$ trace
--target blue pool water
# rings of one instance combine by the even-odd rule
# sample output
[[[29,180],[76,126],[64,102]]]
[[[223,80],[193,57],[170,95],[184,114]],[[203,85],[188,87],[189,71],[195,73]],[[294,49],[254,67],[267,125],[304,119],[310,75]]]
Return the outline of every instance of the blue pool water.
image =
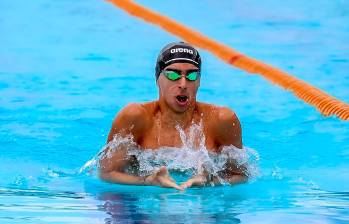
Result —
[[[101,182],[92,174],[78,171],[104,146],[111,122],[118,111],[127,103],[148,101],[158,98],[154,78],[154,61],[161,47],[176,38],[158,28],[130,16],[105,1],[91,0],[38,0],[34,1],[0,0],[0,223],[286,223],[349,223],[349,124],[334,117],[323,117],[312,107],[295,98],[291,93],[271,84],[258,75],[248,74],[225,64],[207,52],[202,51],[203,67],[201,86],[198,96],[199,100],[227,106],[235,110],[242,123],[244,145],[258,151],[259,175],[250,183],[237,186],[227,186],[190,189],[184,192],[153,187],[110,185]],[[166,1],[154,0],[139,2],[195,29],[246,54],[282,69],[322,89],[345,102],[349,102],[349,1],[314,1],[218,1],[177,1],[174,5]]]

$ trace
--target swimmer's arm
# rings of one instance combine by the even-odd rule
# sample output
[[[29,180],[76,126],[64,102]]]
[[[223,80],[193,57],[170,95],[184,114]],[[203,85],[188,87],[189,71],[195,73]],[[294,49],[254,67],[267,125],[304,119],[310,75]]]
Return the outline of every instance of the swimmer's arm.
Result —
[[[224,183],[221,182],[232,184],[231,185],[243,183],[247,181],[247,176],[241,173],[231,174],[230,172],[229,174],[224,171],[219,173],[219,177],[206,173],[196,175],[180,185],[180,187],[184,189],[189,187],[196,186],[220,185]]]
[[[163,167],[149,176],[144,177],[131,175],[125,172],[126,168],[130,166],[131,162],[131,158],[127,156],[127,149],[133,146],[131,145],[123,145],[119,148],[111,152],[108,146],[103,153],[110,155],[100,159],[99,163],[100,165],[99,174],[100,178],[108,182],[121,184],[134,185],[153,185],[174,188],[181,190],[181,189],[168,174],[167,168]],[[146,120],[147,116],[146,112],[142,105],[136,104],[130,104],[124,109],[119,114],[114,121],[108,137],[107,143],[111,142],[116,134],[126,137],[128,135],[132,135],[135,143],[138,143],[142,135],[147,129],[147,124]]]
[[[215,138],[215,142],[219,149],[219,153],[223,148],[225,146],[230,146],[232,145],[239,149],[242,149],[241,125],[235,113],[228,108],[218,108],[216,117],[214,124],[213,131]],[[220,178],[219,178],[210,174],[205,171],[202,173],[195,176],[180,185],[184,188],[192,187],[193,186],[218,185],[222,184],[220,179],[221,178],[225,182],[231,184],[237,184],[242,183],[247,181],[247,177],[244,171],[245,168],[241,166],[239,167],[236,166],[234,161],[229,161],[226,165],[226,169],[218,173]]]
[[[128,167],[130,163],[129,159],[125,159],[127,158],[127,149],[124,147],[118,149],[109,157],[104,158],[99,161],[100,163],[99,175],[102,180],[112,183],[114,183],[132,185],[144,185],[145,181],[143,177],[141,177],[130,175],[124,172],[127,166]]]
[[[159,170],[148,176],[143,177],[130,175],[122,171],[129,165],[129,160],[125,160],[126,152],[126,148],[123,149],[119,149],[118,152],[114,153],[112,157],[104,160],[101,160],[100,165],[100,177],[104,180],[108,182],[121,184],[134,185],[149,185],[165,187],[170,188],[174,188],[178,190],[182,190],[182,188],[176,184],[174,180],[170,176],[168,171],[165,167],[161,167]]]
[[[228,167],[224,170],[220,172],[219,173],[219,177],[223,179],[225,183],[231,184],[231,185],[244,183],[248,181],[248,177],[243,170],[245,169],[245,167],[241,167],[237,168],[234,163],[231,167],[228,163],[227,165]],[[212,183],[216,185],[218,184],[222,184],[218,177],[209,177],[208,179],[208,183]]]
[[[239,120],[235,113],[228,108],[221,108],[218,113],[218,119],[216,131],[217,135],[216,136],[216,143],[218,146],[220,152],[224,146],[230,146],[232,145],[239,149],[243,149],[242,138],[242,134],[241,125]],[[227,182],[231,184],[237,184],[242,183],[247,181],[246,171],[246,167],[241,166],[237,166],[235,161],[229,161],[226,165],[226,169],[220,172],[219,175]],[[215,184],[219,184],[219,181],[217,177],[213,177],[211,181]]]
[[[104,155],[109,153],[109,156],[99,160],[100,165],[99,174],[100,178],[108,182],[114,183],[134,185],[144,185],[145,181],[143,177],[134,176],[126,173],[123,171],[131,164],[130,158],[127,157],[127,149],[132,146],[124,145],[119,148],[114,149],[112,153],[110,147],[107,147],[103,153]],[[135,142],[138,142],[142,132],[146,124],[145,122],[144,115],[145,112],[143,107],[138,104],[130,104],[123,109],[117,116],[113,122],[111,129],[109,133],[107,143],[111,142],[116,134],[118,134],[124,137],[128,135],[132,135]]]
[[[220,108],[220,109],[217,116],[217,121],[214,129],[215,131],[215,141],[220,151],[224,146],[228,146],[232,145],[240,149],[242,149],[242,134],[241,125],[239,120],[235,113],[228,108]]]

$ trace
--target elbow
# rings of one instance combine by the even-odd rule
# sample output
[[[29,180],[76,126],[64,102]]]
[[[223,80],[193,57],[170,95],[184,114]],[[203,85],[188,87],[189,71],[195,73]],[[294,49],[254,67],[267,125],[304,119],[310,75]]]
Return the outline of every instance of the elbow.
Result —
[[[249,176],[244,173],[233,172],[228,174],[223,175],[223,178],[229,182],[231,184],[240,184],[247,183],[249,179]]]
[[[117,171],[100,171],[98,176],[99,176],[100,179],[106,182],[111,183],[120,183],[120,180],[122,183],[121,179],[122,181],[122,173],[121,173]]]
[[[234,175],[229,178],[228,181],[230,184],[234,185],[239,184],[243,184],[248,182],[248,176],[239,174],[238,175]]]
[[[107,178],[110,176],[108,174],[110,173],[106,172],[100,170],[98,174],[98,177],[103,180],[106,181],[110,178]]]
[[[102,180],[108,182],[113,182],[111,181],[112,179],[112,172],[111,172],[100,170],[98,174],[98,177]]]
[[[243,174],[241,175],[240,176],[240,183],[247,183],[249,179],[249,177],[247,175]]]

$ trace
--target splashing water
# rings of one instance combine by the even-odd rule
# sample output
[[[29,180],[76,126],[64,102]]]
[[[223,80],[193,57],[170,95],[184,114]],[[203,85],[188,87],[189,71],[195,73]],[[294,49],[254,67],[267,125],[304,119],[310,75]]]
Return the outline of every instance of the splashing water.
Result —
[[[220,153],[215,153],[208,150],[205,146],[205,137],[202,128],[202,123],[197,124],[192,124],[187,134],[179,125],[175,126],[179,133],[182,144],[182,147],[161,147],[155,150],[151,149],[140,149],[134,141],[132,136],[123,137],[119,135],[115,135],[113,140],[108,143],[100,152],[97,156],[90,160],[80,169],[80,173],[86,172],[93,173],[99,168],[99,159],[110,158],[115,151],[123,147],[127,146],[127,155],[125,159],[136,158],[138,162],[138,168],[137,173],[142,176],[148,175],[165,165],[169,171],[177,174],[189,176],[199,174],[205,171],[217,177],[224,183],[223,179],[219,177],[218,173],[226,168],[227,162],[233,161],[238,168],[242,168],[245,175],[252,179],[258,176],[258,167],[259,155],[255,150],[246,147],[240,149],[232,145],[223,147]]]

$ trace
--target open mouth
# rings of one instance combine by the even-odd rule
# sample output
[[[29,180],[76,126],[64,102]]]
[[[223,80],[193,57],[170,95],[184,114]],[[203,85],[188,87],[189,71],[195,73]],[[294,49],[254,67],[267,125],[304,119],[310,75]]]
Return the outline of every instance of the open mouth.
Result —
[[[187,103],[188,101],[188,96],[183,95],[180,95],[176,96],[177,101],[181,104],[182,104],[182,105]]]

